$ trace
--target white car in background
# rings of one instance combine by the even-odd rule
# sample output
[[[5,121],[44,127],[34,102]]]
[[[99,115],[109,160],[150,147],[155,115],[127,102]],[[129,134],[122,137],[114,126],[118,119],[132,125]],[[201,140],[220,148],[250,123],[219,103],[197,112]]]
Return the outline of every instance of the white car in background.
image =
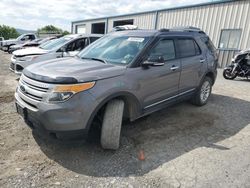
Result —
[[[58,39],[55,39],[51,41],[49,41],[37,47],[33,47],[14,51],[12,56],[11,59],[10,70],[14,72],[18,75],[22,75],[21,74],[24,68],[34,63],[57,58],[74,56],[78,53],[88,45],[101,37],[102,35],[97,34],[83,35],[78,34],[74,34],[72,35],[67,35]]]

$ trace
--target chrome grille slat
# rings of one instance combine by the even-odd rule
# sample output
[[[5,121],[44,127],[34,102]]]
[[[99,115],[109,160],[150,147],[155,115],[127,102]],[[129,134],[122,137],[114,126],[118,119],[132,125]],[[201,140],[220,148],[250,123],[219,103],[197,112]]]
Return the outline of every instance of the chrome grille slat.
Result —
[[[30,97],[24,94],[23,95],[23,91],[22,93],[18,87],[18,94],[21,99],[23,99],[23,101],[26,101],[31,104],[35,106],[37,106],[38,102],[40,102],[40,101],[33,99]]]
[[[19,85],[17,91],[19,98],[21,98],[23,101],[24,102],[30,105],[33,105],[33,107],[37,107],[38,103],[41,103],[39,102],[43,101],[44,95],[54,86],[51,84],[49,84],[33,80],[27,77],[22,74],[22,75],[19,81]]]
[[[44,92],[45,93],[49,90],[45,89],[44,89],[31,85],[28,83],[22,80],[19,81],[24,85],[26,85],[30,88],[34,90],[36,90],[42,93],[41,94],[41,96]]]
[[[20,92],[22,92],[22,94],[27,96],[35,100],[41,101],[42,99],[42,97],[36,96],[28,92],[26,92],[24,93],[20,88]]]
[[[23,79],[26,83],[30,83],[28,84],[39,87],[45,89],[49,89],[49,84],[48,84],[41,82],[36,81],[29,78],[23,75],[21,77],[22,81]]]

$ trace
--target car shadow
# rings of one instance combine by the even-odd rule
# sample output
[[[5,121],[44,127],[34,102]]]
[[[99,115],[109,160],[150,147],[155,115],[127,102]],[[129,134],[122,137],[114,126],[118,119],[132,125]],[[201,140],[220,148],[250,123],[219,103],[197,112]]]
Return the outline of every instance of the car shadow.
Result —
[[[250,82],[250,78],[246,79],[248,78],[236,78],[232,81],[237,81]]]
[[[131,123],[127,123],[123,126],[122,130],[121,147],[116,151],[103,150],[98,143],[87,143],[83,142],[69,143],[64,142],[60,143],[43,138],[34,132],[33,134],[36,141],[45,155],[67,169],[75,172],[81,174],[98,177],[126,177],[131,175],[135,176],[139,176],[149,172],[166,163],[180,156],[197,148],[204,147],[208,147],[215,150],[221,150],[226,151],[232,149],[217,143],[223,140],[231,137],[236,134],[242,129],[250,123],[250,102],[231,97],[213,94],[208,104],[202,107],[196,107],[188,103],[181,103],[173,107],[159,111]],[[138,159],[138,154],[144,151],[145,160],[142,161]]]

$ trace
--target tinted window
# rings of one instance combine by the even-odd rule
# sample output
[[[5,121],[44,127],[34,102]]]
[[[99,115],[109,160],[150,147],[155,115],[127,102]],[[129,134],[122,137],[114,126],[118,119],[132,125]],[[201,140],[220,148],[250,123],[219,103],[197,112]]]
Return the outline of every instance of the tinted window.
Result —
[[[181,57],[185,57],[199,55],[201,52],[199,47],[193,39],[178,39],[177,42],[180,52]]]
[[[151,51],[150,56],[153,57],[159,56],[163,56],[165,61],[167,60],[174,59],[175,57],[175,51],[174,44],[173,40],[161,40]]]
[[[35,38],[35,36],[33,35],[28,35],[28,39],[30,40],[34,40]]]
[[[206,45],[210,52],[213,53],[217,50],[216,49],[211,40],[207,37],[202,37],[201,39]]]
[[[85,48],[86,45],[87,47],[86,40],[88,39],[84,38],[83,38],[76,40],[72,42],[69,44],[68,43],[67,50],[68,51],[80,51]]]

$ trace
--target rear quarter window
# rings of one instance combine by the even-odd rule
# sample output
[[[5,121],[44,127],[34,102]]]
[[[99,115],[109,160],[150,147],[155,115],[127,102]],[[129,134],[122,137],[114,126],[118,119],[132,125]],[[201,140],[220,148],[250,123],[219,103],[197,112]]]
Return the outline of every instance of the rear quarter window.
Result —
[[[216,49],[214,45],[210,39],[208,38],[210,37],[203,37],[200,39],[204,42],[208,49],[211,53],[215,53],[216,51]]]

